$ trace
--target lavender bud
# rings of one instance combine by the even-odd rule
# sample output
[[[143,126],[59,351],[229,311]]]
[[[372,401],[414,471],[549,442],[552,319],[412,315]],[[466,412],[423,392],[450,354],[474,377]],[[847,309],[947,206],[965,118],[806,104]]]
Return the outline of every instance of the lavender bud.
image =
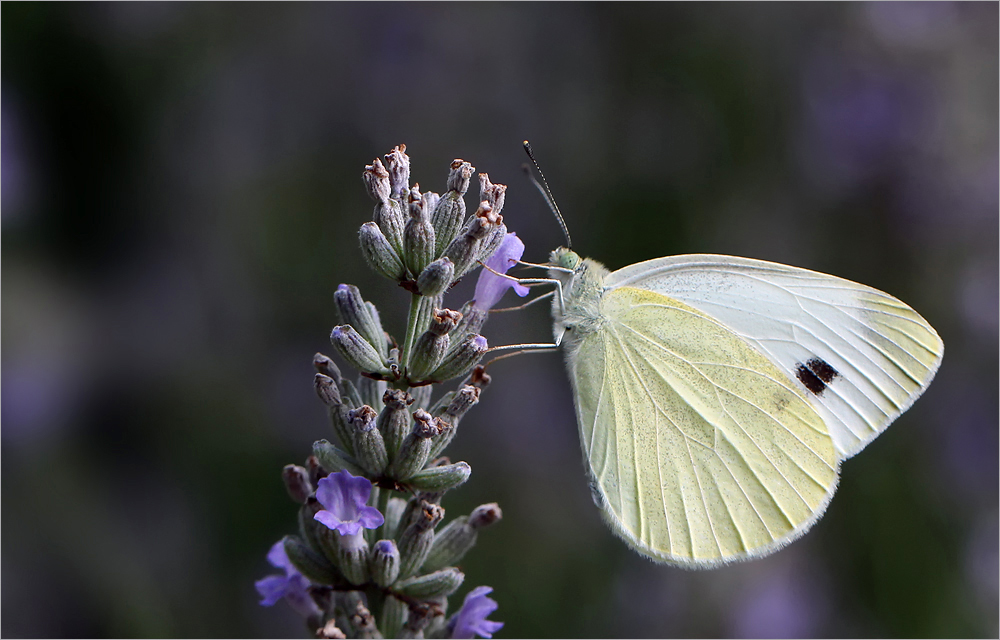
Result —
[[[377,315],[373,316],[371,312],[372,306],[364,301],[358,288],[354,285],[340,284],[334,294],[335,302],[342,324],[353,326],[376,349],[383,361],[387,356],[387,341]]]
[[[383,437],[389,458],[394,459],[410,429],[408,407],[414,401],[410,394],[402,390],[390,389],[385,392],[382,399],[385,406],[378,418],[378,428]]]
[[[350,615],[350,621],[356,632],[356,638],[379,638],[383,637],[376,626],[374,617],[368,608],[359,600],[356,605],[355,611]]]
[[[444,508],[421,500],[420,510],[414,521],[400,536],[398,546],[401,560],[399,577],[404,579],[414,574],[424,562],[434,540],[434,527],[444,518]]]
[[[469,525],[476,530],[492,525],[502,518],[502,511],[497,503],[486,503],[475,508],[469,517]]]
[[[329,407],[341,405],[342,403],[340,392],[334,379],[321,373],[316,373],[314,379],[314,385],[318,395],[325,405]]]
[[[389,173],[387,172],[380,159],[376,158],[371,165],[366,166],[363,176],[369,195],[378,203],[383,203],[389,200],[391,193],[391,189],[389,179]]]
[[[381,476],[388,463],[388,458],[383,438],[376,425],[377,414],[368,404],[357,409],[351,410],[348,415],[354,429],[354,440],[356,456],[361,466],[369,473],[375,476]]]
[[[402,595],[421,600],[451,595],[460,587],[464,580],[464,574],[455,567],[450,567],[425,575],[417,576],[402,580],[394,586],[394,590]]]
[[[478,387],[466,384],[453,395],[450,402],[442,413],[443,419],[448,423],[449,427],[433,438],[430,456],[432,458],[438,455],[452,441],[456,434],[458,425],[461,419],[469,409],[477,404],[481,393]]]
[[[378,627],[385,638],[402,638],[400,633],[408,617],[409,607],[406,603],[390,595],[385,598],[382,611],[379,617]]]
[[[462,384],[469,384],[480,389],[485,389],[491,383],[491,376],[485,372],[485,367],[481,365],[477,365],[472,370],[469,376]]]
[[[469,372],[481,358],[488,348],[488,344],[486,338],[480,335],[472,335],[466,337],[462,342],[447,353],[441,363],[426,379],[441,382],[462,376]]]
[[[385,234],[375,222],[369,222],[362,225],[359,231],[359,240],[363,255],[371,268],[381,275],[395,281],[401,281],[406,279],[406,271],[402,261],[397,252],[391,245]]]
[[[414,474],[405,482],[413,488],[424,491],[443,492],[454,488],[466,482],[471,474],[471,468],[465,461],[424,469]]]
[[[319,462],[322,467],[329,473],[335,473],[345,469],[353,475],[359,476],[364,475],[364,472],[359,464],[347,453],[343,451],[326,440],[322,439],[313,443],[313,454]]]
[[[328,529],[313,518],[315,514],[323,507],[314,496],[311,496],[304,505],[301,506],[298,512],[298,519],[299,531],[302,539],[314,550],[322,550],[323,546],[319,538],[321,534],[320,529]]]
[[[451,332],[462,318],[462,314],[460,312],[448,309],[435,309],[431,319],[430,331],[436,335],[443,336]]]
[[[409,191],[409,184],[410,164],[409,157],[405,154],[406,146],[404,143],[394,147],[390,153],[384,156],[385,161],[385,165],[388,171],[391,190],[391,199],[402,200],[401,196]]]
[[[466,208],[464,196],[469,186],[469,181],[474,169],[471,164],[460,159],[455,159],[452,164],[448,180],[448,191],[440,199],[433,211],[431,221],[436,233],[436,241],[435,252],[439,254],[456,238],[466,214]]]
[[[324,626],[316,630],[315,635],[318,640],[345,640],[347,637],[345,633],[337,625],[337,621],[334,619],[329,619],[324,625]]]
[[[343,402],[343,397],[339,388],[330,377],[317,373],[314,382],[317,393],[327,407],[329,417],[337,443],[346,449],[348,453],[353,453],[353,436],[347,420],[347,408]]]
[[[351,456],[355,455],[353,429],[349,421],[348,412],[351,410],[344,404],[337,406],[328,408],[328,413],[333,434],[334,443],[346,452],[347,455]]]
[[[374,582],[381,587],[388,587],[398,579],[400,564],[400,555],[396,544],[393,540],[383,539],[375,543],[372,549],[370,561],[370,572]]]
[[[324,469],[315,455],[311,455],[306,458],[305,466],[308,471],[311,484],[314,488],[317,485],[319,480],[328,475],[328,472]]]
[[[478,256],[478,260],[484,262],[490,258],[500,247],[507,234],[507,227],[503,224],[500,225],[493,229],[485,240],[480,244],[480,251]]]
[[[369,581],[368,558],[368,544],[363,535],[359,535],[354,539],[348,541],[346,536],[341,536],[331,530],[332,534],[337,537],[337,563],[344,576],[350,584],[360,585]]]
[[[447,182],[447,187],[448,191],[457,193],[463,196],[468,190],[471,176],[475,169],[471,164],[461,159],[456,159],[452,162]]]
[[[500,520],[503,513],[495,502],[477,507],[470,516],[459,518],[452,522],[436,536],[432,550],[424,566],[424,571],[457,563],[476,542],[479,529],[492,524]]]
[[[303,504],[313,492],[313,488],[309,476],[309,471],[305,468],[298,465],[289,464],[283,468],[282,477],[289,495],[295,502]]]
[[[486,201],[491,205],[494,213],[501,214],[504,204],[507,186],[502,184],[495,184],[491,183],[487,173],[479,173],[480,187],[480,201]]]
[[[424,214],[430,219],[440,201],[440,195],[434,192],[429,191],[423,193],[421,196],[421,208]]]
[[[439,335],[431,331],[426,331],[415,342],[411,355],[410,364],[407,372],[407,376],[411,383],[422,381],[441,364],[450,344],[450,338],[446,335]]]
[[[399,635],[400,639],[443,637],[444,633],[440,636],[430,635],[431,626],[433,622],[443,618],[442,612],[448,598],[440,597],[414,603],[410,605],[407,621]],[[443,629],[443,624],[437,627]]]
[[[469,516],[459,516],[436,533],[434,541],[426,559],[421,568],[422,572],[434,571],[447,566],[457,564],[466,553],[475,545],[477,538],[477,532],[468,524]]]
[[[428,556],[421,569],[422,572],[433,571],[446,566],[457,564],[476,543],[479,529],[494,523],[500,519],[502,515],[499,506],[495,503],[480,505],[468,516],[460,516],[452,521],[435,534],[435,538]]]
[[[344,630],[346,634],[353,637],[357,637],[357,633],[351,622],[351,618],[356,611],[356,606],[359,602],[363,603],[361,593],[354,591],[335,591],[331,593],[331,606],[328,606],[327,611],[332,614],[337,626]]]
[[[460,278],[475,265],[481,250],[481,244],[502,222],[502,216],[493,214],[491,205],[487,202],[482,201],[479,208],[455,239],[448,246],[445,253],[455,265],[455,279]]]
[[[331,337],[331,343],[335,346],[342,357],[350,364],[363,373],[378,374],[388,373],[377,350],[350,325],[339,325],[332,330]]]
[[[400,529],[399,525],[404,512],[409,502],[403,498],[389,498],[384,515],[383,535],[388,538],[395,538]]]
[[[291,563],[306,577],[315,582],[322,584],[335,584],[343,582],[343,577],[337,569],[325,557],[311,549],[298,536],[285,536],[283,540],[284,549]]]
[[[418,410],[413,413],[414,425],[412,431],[406,437],[400,447],[398,454],[389,467],[387,475],[399,481],[404,481],[421,469],[427,461],[431,445],[431,438],[441,432],[440,419],[433,418],[430,414],[423,410]]]
[[[470,385],[464,385],[455,395],[445,411],[453,423],[457,423],[472,407],[478,404],[481,393],[480,388]]]
[[[417,279],[417,288],[421,295],[426,296],[436,296],[444,293],[452,283],[454,274],[454,265],[449,258],[445,256],[431,263],[422,271]]]
[[[406,266],[413,275],[419,275],[435,258],[435,233],[427,214],[423,209],[421,196],[418,189],[419,185],[414,185],[409,194],[409,218],[404,229],[403,242],[404,247],[403,258]]]
[[[444,614],[448,606],[448,599],[443,597],[435,600],[439,605],[438,609],[433,612],[422,632],[424,638],[443,638],[448,636],[447,628],[447,621]]]
[[[338,385],[342,378],[340,370],[332,360],[327,356],[321,353],[316,353],[313,359],[313,363],[316,370],[320,373],[325,375],[333,380]]]
[[[340,534],[326,526],[320,525],[314,529],[314,535],[318,548],[329,561],[339,566],[339,546]],[[317,500],[316,505],[309,505],[318,510],[322,509]]]
[[[373,216],[373,221],[381,231],[397,256],[403,255],[403,234],[407,216],[402,203],[396,200],[391,200],[376,204]]]

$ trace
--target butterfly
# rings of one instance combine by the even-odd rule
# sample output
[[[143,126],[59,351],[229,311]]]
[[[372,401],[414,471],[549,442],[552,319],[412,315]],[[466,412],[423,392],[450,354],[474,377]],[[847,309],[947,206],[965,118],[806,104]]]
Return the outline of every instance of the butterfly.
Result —
[[[836,490],[841,463],[863,449],[914,403],[930,384],[943,358],[943,342],[927,321],[903,302],[871,287],[804,269],[747,258],[718,255],[679,255],[637,263],[613,272],[565,247],[550,254],[550,280],[558,286],[552,304],[555,340],[564,352],[591,490],[611,529],[637,552],[655,561],[694,568],[707,568],[770,554],[804,534],[821,517]],[[540,188],[566,230],[550,194]]]
[[[554,329],[563,349],[573,392],[581,440],[594,496],[611,528],[636,551],[656,561],[703,568],[766,555],[803,535],[821,517],[836,489],[841,462],[862,450],[925,391],[941,362],[944,344],[928,322],[903,302],[876,289],[813,271],[751,259],[716,255],[679,255],[634,264],[614,272],[563,247],[551,255],[554,277],[561,282],[563,304],[553,303]]]

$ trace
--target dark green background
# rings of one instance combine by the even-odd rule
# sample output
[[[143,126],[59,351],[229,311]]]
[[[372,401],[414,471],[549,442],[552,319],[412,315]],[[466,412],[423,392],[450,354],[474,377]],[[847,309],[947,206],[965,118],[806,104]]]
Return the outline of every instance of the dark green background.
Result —
[[[506,514],[466,560],[467,586],[493,585],[504,636],[995,636],[998,632],[998,48],[996,4],[154,4],[2,4],[2,636],[302,636],[306,631],[287,606],[259,608],[252,581],[270,572],[263,556],[274,541],[294,528],[294,510],[279,480],[281,465],[304,460],[312,440],[327,436],[324,412],[311,387],[313,352],[327,351],[335,285],[350,281],[378,305],[391,333],[402,333],[405,295],[363,267],[355,232],[372,211],[360,177],[365,164],[405,141],[422,188],[441,191],[450,161],[459,156],[509,186],[504,219],[527,243],[526,260],[542,261],[561,240],[558,228],[520,172],[522,138],[531,139],[581,251],[612,268],[673,253],[726,253],[784,262],[858,280],[898,296],[922,313],[943,336],[947,353],[936,381],[910,412],[843,469],[841,486],[826,515],[806,537],[766,559],[701,573],[656,566],[633,554],[604,527],[586,489],[567,381],[558,355],[531,355],[504,361],[448,453],[474,467],[471,482],[444,500],[451,516],[496,499]],[[491,344],[547,340],[551,330],[542,307],[492,319],[485,329]],[[470,280],[450,298],[455,308],[469,295]]]

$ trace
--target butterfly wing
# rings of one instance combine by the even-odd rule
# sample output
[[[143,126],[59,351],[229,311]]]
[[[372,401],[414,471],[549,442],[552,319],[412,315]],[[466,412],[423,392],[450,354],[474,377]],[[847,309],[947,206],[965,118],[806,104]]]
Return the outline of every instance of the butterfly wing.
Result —
[[[943,356],[943,342],[931,326],[909,306],[881,291],[843,279],[803,269],[751,259],[713,255],[684,255],[658,259],[632,265],[611,274],[605,281],[606,288],[635,287],[651,290],[681,301],[717,319],[763,353],[806,392],[829,429],[841,461],[860,451],[916,400],[932,381]]]
[[[798,387],[781,370],[721,323],[685,304],[649,290],[623,286],[605,293],[601,301],[602,325],[580,337],[568,358],[582,441],[596,495],[612,528],[636,550],[655,560],[689,566],[714,566],[728,561],[767,554],[803,534],[825,509],[837,483],[837,456],[824,422]]]

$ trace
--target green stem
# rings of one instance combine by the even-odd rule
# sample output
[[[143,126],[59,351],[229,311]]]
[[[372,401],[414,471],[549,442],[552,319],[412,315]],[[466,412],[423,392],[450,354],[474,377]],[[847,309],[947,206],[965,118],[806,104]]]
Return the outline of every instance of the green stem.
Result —
[[[404,368],[408,365],[411,349],[416,340],[429,326],[434,309],[441,306],[443,296],[422,296],[412,293],[406,333],[400,356],[400,366]]]
[[[411,297],[406,331],[403,344],[400,353],[400,367],[404,369],[408,363],[409,359],[409,352],[415,338],[414,334],[418,323],[422,296],[413,292]]]

